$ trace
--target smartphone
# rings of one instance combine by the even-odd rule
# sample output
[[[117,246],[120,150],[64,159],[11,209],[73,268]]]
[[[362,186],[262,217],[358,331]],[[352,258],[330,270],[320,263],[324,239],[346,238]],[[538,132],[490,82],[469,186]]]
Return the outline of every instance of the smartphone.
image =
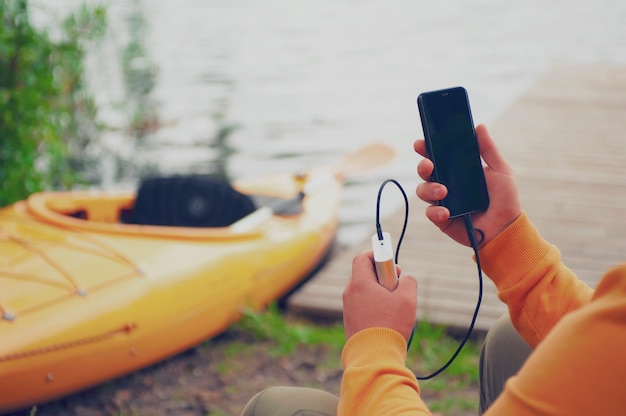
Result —
[[[489,198],[477,140],[467,92],[464,87],[455,87],[446,89],[421,93],[417,98],[417,102],[428,155],[434,164],[432,180],[444,184],[448,190],[448,195],[439,203],[449,209],[451,218],[486,210],[489,205]]]

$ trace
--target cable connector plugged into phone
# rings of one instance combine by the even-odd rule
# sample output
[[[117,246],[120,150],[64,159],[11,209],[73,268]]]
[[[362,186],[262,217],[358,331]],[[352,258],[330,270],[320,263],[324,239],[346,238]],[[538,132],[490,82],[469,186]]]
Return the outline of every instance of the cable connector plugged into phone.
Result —
[[[386,232],[381,233],[375,233],[371,238],[372,248],[374,256],[375,266],[377,276],[379,284],[391,291],[395,290],[398,284],[398,279],[390,234]],[[383,239],[379,239],[381,235]]]

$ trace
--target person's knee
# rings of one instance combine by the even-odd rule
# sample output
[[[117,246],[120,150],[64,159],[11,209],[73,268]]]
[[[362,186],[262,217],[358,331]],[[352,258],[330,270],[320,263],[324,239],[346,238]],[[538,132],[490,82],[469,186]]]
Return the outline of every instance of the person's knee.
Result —
[[[489,331],[481,349],[479,369],[480,383],[480,413],[487,409],[492,402],[499,396],[503,389],[507,379],[518,372],[532,350],[514,328],[508,314],[504,314],[497,320]]]
[[[280,386],[267,388],[256,394],[246,405],[241,416],[332,416],[336,415],[338,401],[337,397],[325,391],[311,388]]]
[[[523,350],[530,350],[530,348],[516,330],[513,325],[507,312],[507,314],[502,315],[494,324],[490,329],[485,340],[484,346],[488,351],[502,351],[508,347],[513,347],[516,349],[520,348]]]

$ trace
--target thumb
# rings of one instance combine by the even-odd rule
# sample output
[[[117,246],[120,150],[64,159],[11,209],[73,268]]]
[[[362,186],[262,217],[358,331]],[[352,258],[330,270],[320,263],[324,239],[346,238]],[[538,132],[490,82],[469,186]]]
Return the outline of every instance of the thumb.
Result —
[[[404,276],[399,276],[398,284],[394,292],[398,292],[400,293],[398,301],[402,303],[403,307],[409,307],[415,309],[417,302],[417,280],[413,276],[408,275]]]
[[[402,295],[398,301],[399,309],[396,316],[397,320],[397,329],[404,337],[408,341],[415,325],[417,314],[417,282],[415,278],[409,275],[400,277],[398,286],[394,292],[398,292]]]
[[[484,160],[488,167],[496,171],[506,173],[512,173],[512,168],[503,156],[493,140],[487,128],[484,124],[481,124],[476,127],[476,134],[482,159]]]
[[[413,292],[417,294],[417,281],[413,276],[409,275],[400,275],[398,284],[398,288],[402,288],[406,291],[409,292]]]

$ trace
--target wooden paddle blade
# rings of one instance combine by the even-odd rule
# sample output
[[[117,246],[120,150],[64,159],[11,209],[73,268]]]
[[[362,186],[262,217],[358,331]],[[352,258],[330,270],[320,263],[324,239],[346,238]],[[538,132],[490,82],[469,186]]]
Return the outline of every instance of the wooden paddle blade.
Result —
[[[346,176],[370,171],[381,167],[389,163],[395,158],[396,152],[391,146],[383,143],[372,143],[344,156],[333,168],[333,172],[338,176]]]

